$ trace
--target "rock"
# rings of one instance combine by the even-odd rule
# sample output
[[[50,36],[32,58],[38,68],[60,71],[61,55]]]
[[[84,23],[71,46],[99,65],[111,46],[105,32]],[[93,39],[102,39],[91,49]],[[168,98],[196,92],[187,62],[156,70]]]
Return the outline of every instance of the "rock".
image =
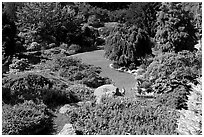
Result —
[[[116,95],[117,96],[122,96],[122,95],[119,90],[119,88],[118,88],[112,84],[105,84],[107,85],[103,85],[99,87],[96,89],[95,88],[94,95],[95,97],[96,95],[96,103],[99,104],[100,104],[102,97],[103,96],[105,96],[112,97]]]
[[[72,104],[65,104],[64,106],[59,109],[59,113],[64,114],[69,110],[72,110],[76,108],[77,107],[79,107],[75,104],[76,105]]]
[[[72,125],[73,124],[65,124],[63,128],[59,133],[58,135],[76,135],[75,131]]]

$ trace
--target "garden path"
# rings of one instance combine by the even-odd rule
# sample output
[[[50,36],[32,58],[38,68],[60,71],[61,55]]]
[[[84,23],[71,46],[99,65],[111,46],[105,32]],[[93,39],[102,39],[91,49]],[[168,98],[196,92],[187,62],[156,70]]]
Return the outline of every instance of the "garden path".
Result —
[[[104,58],[104,50],[95,50],[95,51],[80,53],[71,56],[74,57],[81,58],[82,60],[82,62],[96,66],[101,67],[102,72],[100,74],[101,76],[106,77],[107,77],[113,80],[116,86],[121,89],[124,87],[126,91],[126,96],[129,97],[133,97],[133,91],[131,91],[131,88],[134,87],[134,86],[136,82],[134,76],[130,74],[121,72],[115,70],[110,68],[109,65],[113,62]]]

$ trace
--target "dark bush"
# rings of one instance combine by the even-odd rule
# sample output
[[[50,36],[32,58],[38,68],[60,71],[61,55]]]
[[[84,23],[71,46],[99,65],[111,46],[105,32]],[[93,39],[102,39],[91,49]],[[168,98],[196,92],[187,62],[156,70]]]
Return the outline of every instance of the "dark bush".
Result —
[[[46,128],[51,126],[52,125],[51,116],[47,109],[46,105],[42,104],[42,103],[37,105],[31,101],[26,101],[22,104],[17,104],[13,106],[7,105],[3,105],[2,112],[2,134],[5,135],[34,135],[39,134],[43,130]]]
[[[80,52],[81,48],[82,47],[76,44],[71,44],[69,48],[69,50],[73,50],[77,53]]]
[[[2,14],[2,47],[3,55],[5,56],[9,56],[14,54],[15,53],[16,43],[15,39],[17,31],[17,29],[13,19],[12,19],[6,11],[3,11]]]
[[[197,31],[192,22],[193,18],[190,16],[189,11],[185,11],[182,7],[182,3],[177,3],[172,2],[168,3],[162,3],[161,7],[159,8],[162,9],[158,12],[157,23],[157,31],[155,37],[155,38],[158,43],[155,48],[156,50],[160,50],[164,52],[171,52],[173,51],[178,52],[184,50],[188,50],[193,51],[195,43],[196,44],[197,43],[196,32]]]
[[[151,41],[148,35],[144,30],[136,28],[134,25],[133,27],[129,28],[123,27],[119,27],[115,29],[111,35],[110,34],[106,40],[106,43],[104,48],[105,52],[105,57],[109,58],[111,60],[117,61],[120,65],[121,66],[127,66],[127,67],[132,63],[136,63],[138,59],[152,53],[151,48],[153,43]]]
[[[75,110],[66,112],[70,121],[74,126],[77,131],[81,132],[85,135],[148,135],[168,135],[177,134],[175,129],[177,128],[177,120],[178,116],[176,111],[168,108],[169,107],[154,104],[150,101],[136,101],[131,99],[123,98],[119,98],[121,99],[115,98],[117,99],[107,99],[103,100],[103,104],[97,105],[85,105]]]
[[[60,84],[62,85],[57,84],[57,82],[52,81],[45,77],[41,75],[29,73],[24,75],[20,74],[20,75],[17,74],[10,77],[6,77],[4,78],[2,83],[3,87],[2,91],[3,97],[2,95],[3,101],[7,104],[12,104],[21,103],[25,101],[26,100],[32,100],[36,103],[42,102],[49,106],[47,107],[53,107],[60,104],[64,104],[68,103],[77,102],[78,100],[74,92],[64,90],[68,87],[63,87],[64,85]]]

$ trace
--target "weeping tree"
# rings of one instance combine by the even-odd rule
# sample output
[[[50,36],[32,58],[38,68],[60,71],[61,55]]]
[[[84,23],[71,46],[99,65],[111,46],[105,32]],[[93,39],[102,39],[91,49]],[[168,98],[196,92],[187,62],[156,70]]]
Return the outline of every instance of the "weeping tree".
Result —
[[[168,3],[162,3],[160,10],[157,15],[157,31],[155,36],[155,40],[156,40],[158,44],[155,48],[156,50],[160,50],[164,52],[170,52],[174,51],[177,52],[183,50],[193,50],[194,46],[195,45],[197,41],[196,32],[197,31],[194,26],[192,22],[193,18],[190,16],[189,11],[184,10],[181,3],[177,3],[169,2],[171,3],[166,2]]]
[[[142,29],[138,28],[134,26],[129,28],[119,26],[118,30],[117,28],[115,32],[110,34],[106,41],[105,48],[105,57],[109,59],[117,62],[120,66],[124,66],[128,67],[131,63],[137,63],[139,58],[145,57],[147,54],[151,54],[151,51],[152,43],[147,33],[147,32]]]

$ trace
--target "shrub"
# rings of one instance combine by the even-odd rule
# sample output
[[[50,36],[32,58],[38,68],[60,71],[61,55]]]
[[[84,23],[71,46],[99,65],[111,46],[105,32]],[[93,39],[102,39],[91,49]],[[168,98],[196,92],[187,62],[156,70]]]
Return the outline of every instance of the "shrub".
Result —
[[[160,6],[161,11],[158,12],[157,23],[158,24],[157,31],[155,37],[155,38],[159,44],[155,47],[155,49],[160,50],[164,52],[169,52],[173,51],[178,52],[184,50],[188,50],[192,51],[194,47],[195,44],[197,43],[196,32],[197,31],[193,25],[192,20],[194,20],[190,17],[189,12],[184,10],[181,3],[175,3],[171,2],[169,3],[162,3],[161,8]]]
[[[12,60],[12,64],[11,64],[8,66],[12,69],[14,69],[18,71],[23,71],[29,69],[30,69],[31,65],[30,67],[30,64],[29,64],[27,59],[25,59],[21,58],[23,59],[18,60],[20,59],[14,59]]]
[[[12,104],[21,103],[25,101],[26,100],[31,100],[35,102],[36,103],[42,102],[51,108],[61,104],[76,102],[79,100],[73,91],[66,91],[66,88],[71,85],[66,85],[61,82],[59,82],[56,80],[52,80],[42,75],[40,75],[32,73],[27,73],[23,75],[21,74],[16,74],[12,76],[3,78],[2,86],[3,84],[2,93],[2,97],[3,101],[7,104]]]
[[[60,48],[65,49],[63,50],[68,50],[69,49],[69,45],[64,43],[63,42],[60,46]]]
[[[87,87],[84,85],[77,84],[77,85],[70,86],[70,87],[65,90],[75,94],[76,97],[81,101],[89,101],[94,99],[94,95],[93,94],[94,90],[88,87]]]
[[[77,54],[81,49],[81,47],[79,45],[75,44],[71,44],[69,48],[69,50],[74,50]]]
[[[187,84],[188,82],[197,83],[196,78],[200,77],[201,75],[201,53],[199,52],[194,53],[187,51],[182,51],[184,52],[174,53],[170,53],[162,54],[154,58],[153,62],[148,66],[146,71],[143,75],[143,78],[138,78],[142,80],[142,84],[139,87],[143,85],[143,82],[148,82],[151,86],[147,88],[156,95],[157,95],[157,99],[164,104],[170,107],[178,109],[187,108],[186,101],[187,103],[187,95],[189,95],[190,90],[188,85]]]
[[[176,120],[178,116],[176,111],[163,106],[151,104],[151,102],[147,101],[136,101],[131,99],[123,98],[117,98],[115,99],[109,98],[104,99],[102,104],[98,105],[84,105],[76,110],[68,111],[67,114],[71,123],[73,124],[76,131],[81,132],[85,135],[148,135],[146,134],[154,135],[158,134],[162,135],[173,134],[177,134],[175,130],[177,126],[176,124]]]
[[[170,88],[169,86],[173,85],[174,81],[180,82],[181,83],[185,83],[188,81],[195,82],[194,79],[195,79],[201,75],[201,59],[201,54],[200,52],[194,53],[192,53],[188,51],[182,51],[184,52],[175,53],[171,53],[163,54],[155,58],[153,62],[151,63],[147,69],[146,73],[144,75],[146,80],[150,81],[152,83],[154,91],[161,91]]]
[[[98,19],[96,15],[90,15],[88,19],[88,24],[91,26],[98,28],[99,27],[103,27],[104,24],[101,22],[99,18]]]
[[[38,134],[44,129],[52,125],[51,120],[51,116],[47,109],[46,105],[42,104],[39,104],[37,105],[31,101],[26,101],[22,104],[18,104],[13,106],[7,105],[3,105],[2,112],[2,134],[5,135],[31,135]]]
[[[19,102],[24,102],[24,100],[32,100],[36,101],[42,97],[42,93],[39,91],[42,89],[49,89],[52,87],[53,83],[46,78],[42,76],[33,74],[31,73],[32,74],[18,75],[19,74],[10,77],[6,77],[4,78],[2,83],[3,87],[9,89],[10,91],[11,101],[10,99],[9,103],[14,104],[18,103]]]

